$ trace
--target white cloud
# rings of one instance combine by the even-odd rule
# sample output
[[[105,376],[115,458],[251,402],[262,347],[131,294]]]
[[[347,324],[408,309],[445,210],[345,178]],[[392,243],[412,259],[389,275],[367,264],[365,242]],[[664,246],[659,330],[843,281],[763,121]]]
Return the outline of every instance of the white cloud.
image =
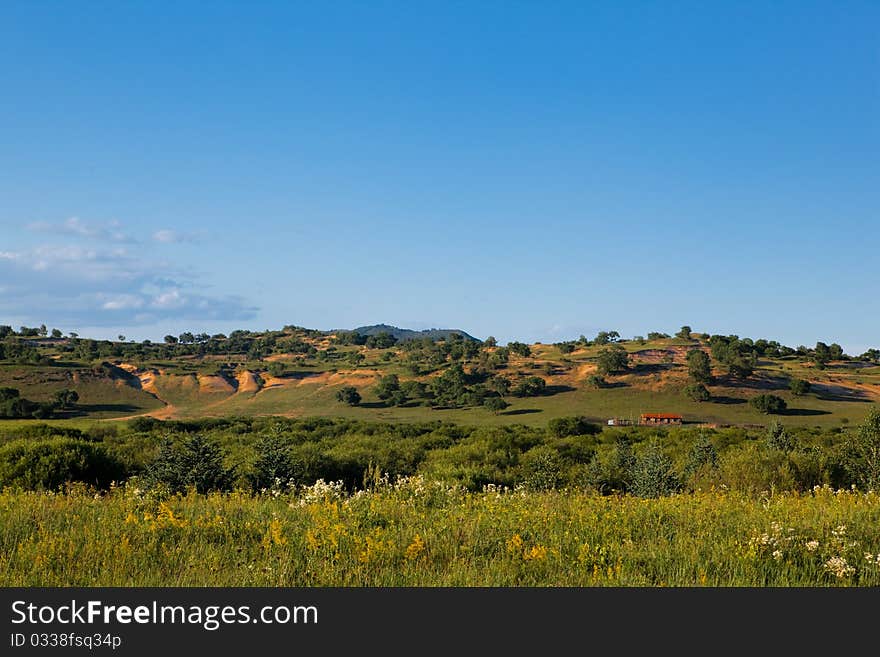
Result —
[[[28,224],[27,228],[32,231],[37,232],[66,235],[91,240],[124,243],[131,243],[137,241],[134,237],[123,231],[121,223],[115,220],[103,223],[87,223],[76,217],[71,217],[59,223],[41,221]]]
[[[123,246],[94,244],[82,245],[64,245],[44,244],[30,249],[0,251],[0,314],[26,316],[33,322],[77,323],[91,326],[147,324],[166,319],[240,320],[254,318],[257,309],[238,297],[209,295],[200,290],[197,277],[190,271],[165,260],[143,258]],[[78,222],[67,221],[67,228],[93,238],[98,233]]]
[[[203,232],[185,232],[183,233],[169,229],[162,229],[153,233],[153,240],[162,243],[170,244],[173,243],[193,243],[202,241],[204,237]]]

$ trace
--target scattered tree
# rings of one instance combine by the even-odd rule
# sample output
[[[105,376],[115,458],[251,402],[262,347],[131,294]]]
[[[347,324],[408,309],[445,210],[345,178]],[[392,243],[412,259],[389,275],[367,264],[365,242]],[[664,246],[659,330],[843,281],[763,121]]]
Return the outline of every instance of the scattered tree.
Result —
[[[350,406],[358,406],[361,401],[361,396],[357,389],[353,386],[345,386],[337,390],[335,397],[337,401],[348,404]]]
[[[770,394],[761,394],[751,398],[750,403],[755,409],[764,414],[778,414],[784,412],[788,406],[785,400],[778,396]]]

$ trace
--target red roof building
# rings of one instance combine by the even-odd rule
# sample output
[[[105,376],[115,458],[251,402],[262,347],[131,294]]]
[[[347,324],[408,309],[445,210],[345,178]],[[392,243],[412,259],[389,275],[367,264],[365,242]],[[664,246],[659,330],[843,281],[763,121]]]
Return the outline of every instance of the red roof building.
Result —
[[[640,425],[681,425],[683,421],[683,417],[679,414],[663,413],[645,413],[640,415]]]

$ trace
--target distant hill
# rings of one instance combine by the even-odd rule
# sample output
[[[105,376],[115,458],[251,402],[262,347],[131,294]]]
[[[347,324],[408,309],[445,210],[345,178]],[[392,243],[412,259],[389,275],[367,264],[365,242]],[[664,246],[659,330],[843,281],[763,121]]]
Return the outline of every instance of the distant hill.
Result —
[[[345,331],[341,330],[333,332],[355,332],[363,335],[370,336],[385,332],[390,334],[395,337],[398,341],[404,341],[427,338],[434,340],[446,339],[452,335],[458,335],[464,338],[477,342],[481,342],[480,340],[459,329],[428,329],[419,331],[410,329],[401,328],[385,324],[376,324],[378,325],[364,326]]]

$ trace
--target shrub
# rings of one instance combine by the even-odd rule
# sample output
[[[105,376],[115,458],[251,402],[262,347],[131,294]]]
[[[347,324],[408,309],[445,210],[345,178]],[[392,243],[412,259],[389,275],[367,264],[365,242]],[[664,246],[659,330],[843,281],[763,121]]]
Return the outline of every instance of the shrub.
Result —
[[[811,390],[811,383],[805,380],[794,378],[789,381],[789,387],[791,391],[794,395],[799,396],[806,394]]]
[[[628,354],[624,348],[618,345],[614,345],[600,351],[597,358],[597,362],[598,372],[603,375],[613,374],[624,371],[628,368],[628,362],[629,358]]]
[[[858,427],[856,431],[849,431],[844,444],[844,466],[853,483],[865,490],[880,490],[880,409],[874,408],[869,413],[863,424]]]
[[[512,394],[519,397],[527,397],[538,396],[544,394],[546,390],[546,382],[542,377],[532,376],[526,378],[513,389]]]
[[[127,474],[123,465],[108,453],[102,445],[74,438],[58,437],[40,441],[17,440],[0,447],[0,486],[18,487],[31,490],[44,489],[52,490],[68,482],[83,482],[102,488],[108,487],[111,482],[123,480]]]
[[[549,421],[548,426],[548,430],[551,435],[557,438],[580,435],[594,435],[601,432],[601,427],[588,421],[585,417],[579,416],[573,417],[565,417],[555,418]]]
[[[223,455],[219,447],[198,434],[186,439],[181,447],[177,448],[171,440],[166,439],[157,458],[148,467],[143,479],[150,485],[163,485],[173,492],[183,492],[192,487],[199,493],[205,493],[214,490],[229,490],[232,479],[232,472],[223,465]]]
[[[358,391],[354,386],[345,386],[336,391],[335,397],[337,401],[345,403],[351,406],[356,406],[360,404],[361,400],[361,396]]]

